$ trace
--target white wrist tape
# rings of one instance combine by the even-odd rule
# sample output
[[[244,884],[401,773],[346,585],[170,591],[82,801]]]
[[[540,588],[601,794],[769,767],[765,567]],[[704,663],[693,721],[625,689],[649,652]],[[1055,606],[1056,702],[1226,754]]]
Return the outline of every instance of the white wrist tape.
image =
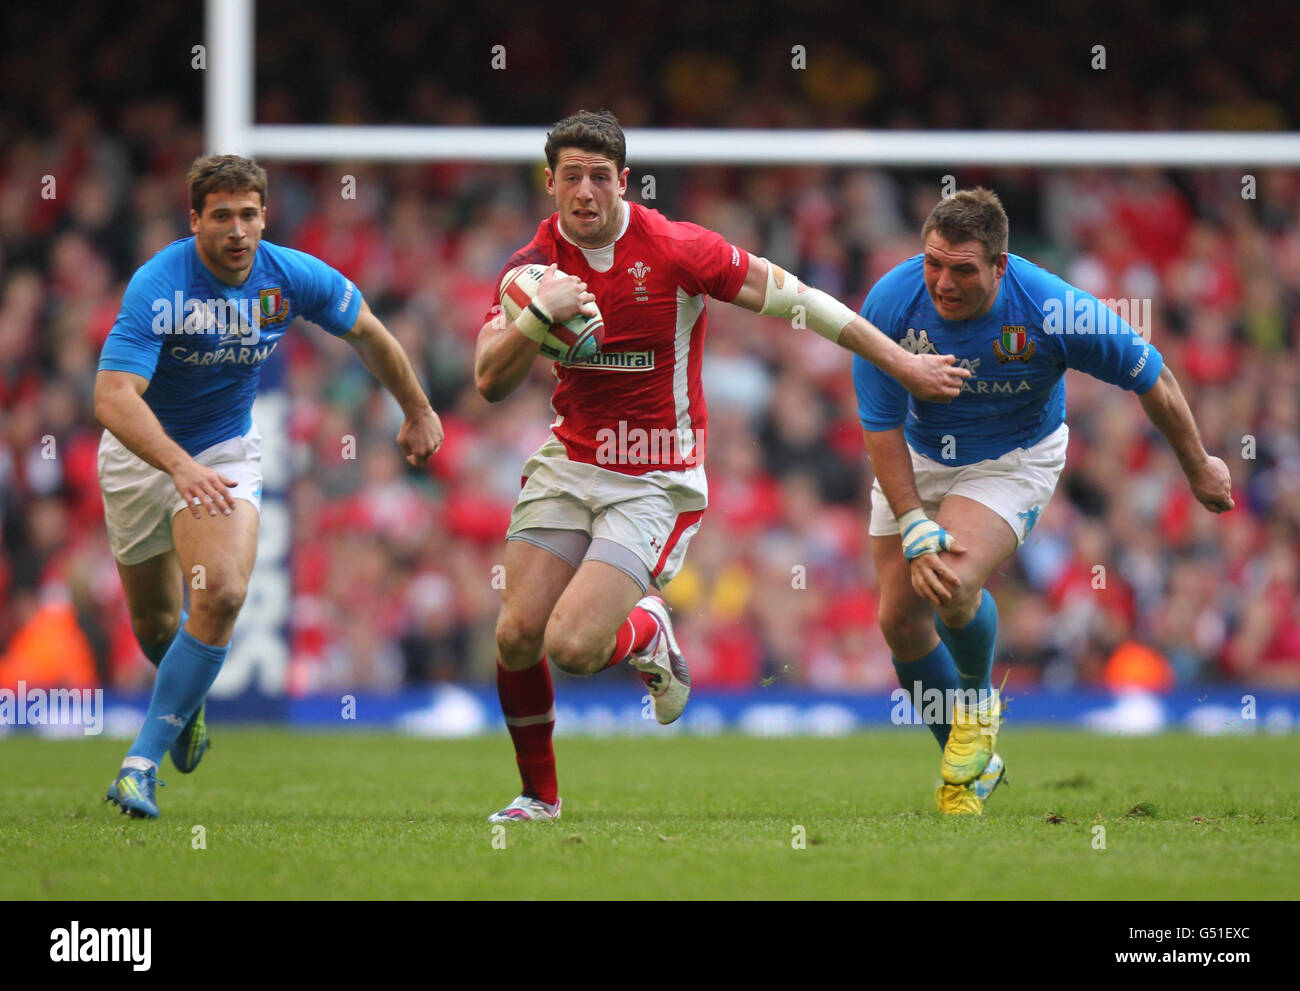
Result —
[[[517,330],[530,340],[540,343],[544,340],[550,329],[551,324],[539,318],[534,309],[548,315],[546,309],[534,300],[519,315],[514,322]]]
[[[903,514],[898,520],[905,559],[911,561],[922,555],[950,550],[954,541],[950,534],[935,522],[926,517],[922,509],[916,508]]]
[[[808,327],[831,341],[837,341],[843,329],[856,315],[852,310],[839,301],[818,289],[801,284],[797,277],[767,260],[767,281],[763,306],[759,313],[793,319],[802,315]]]

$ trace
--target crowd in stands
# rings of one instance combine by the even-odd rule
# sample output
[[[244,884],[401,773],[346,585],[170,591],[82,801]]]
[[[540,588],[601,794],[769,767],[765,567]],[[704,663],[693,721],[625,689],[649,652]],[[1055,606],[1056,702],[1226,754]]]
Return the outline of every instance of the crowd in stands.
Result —
[[[1067,377],[1070,454],[1057,494],[1025,544],[991,582],[1001,611],[998,660],[1014,683],[1168,686],[1221,679],[1300,687],[1300,172],[1292,169],[1166,171],[1150,169],[956,169],[958,185],[996,188],[1011,215],[1011,248],[1100,297],[1151,301],[1150,332],[1188,397],[1209,449],[1229,464],[1238,508],[1216,517],[1194,503],[1175,460],[1133,396],[1071,371]],[[552,210],[535,168],[479,164],[381,165],[271,162],[267,239],[312,252],[351,277],[412,358],[448,434],[427,470],[406,467],[394,442],[401,415],[343,343],[301,323],[276,354],[291,401],[293,592],[289,687],[294,693],[492,678],[503,536],[524,460],[548,431],[550,375],[545,361],[508,401],[489,405],[472,386],[473,344],[503,262]],[[156,12],[128,32],[105,27],[107,5],[90,3],[65,26],[64,38],[0,60],[0,77],[32,102],[10,101],[0,123],[0,685],[64,668],[123,689],[149,685],[153,672],[137,648],[102,522],[91,399],[98,355],[133,269],[188,229],[184,169],[203,150],[188,36],[174,14]],[[490,46],[494,29],[458,26],[443,38],[421,4],[362,44],[299,12],[269,32],[278,5],[259,4],[260,119],[536,124],[582,106],[610,105],[630,125],[1013,127],[1295,127],[1300,117],[1296,68],[1283,47],[1243,53],[1231,21],[1204,14],[1173,19],[1172,62],[1217,40],[1216,57],[1162,86],[1115,61],[1156,25],[1128,10],[1129,30],[1107,38],[1110,69],[1051,73],[1064,45],[1029,53],[1001,87],[987,50],[928,48],[911,22],[949,6],[924,3],[860,51],[842,35],[835,65],[780,82],[786,42],[693,50],[665,32],[630,29],[668,10],[658,2],[619,9],[626,24],[595,69],[563,91],[525,87],[529,100],[513,104],[487,85],[471,100],[450,71],[398,87],[401,65],[445,48],[457,66],[467,45]],[[698,684],[745,688],[765,680],[827,688],[889,689],[895,677],[875,616],[878,594],[866,538],[870,481],[846,354],[814,335],[724,304],[710,303],[704,377],[710,412],[710,508],[680,576],[665,590]],[[940,194],[940,175],[875,168],[654,168],[655,209],[708,226],[856,307],[879,275],[919,250],[919,225]],[[542,80],[554,64],[526,44],[530,20],[501,29],[511,73]],[[133,54],[136,46],[179,46],[176,89],[153,88]],[[397,66],[368,80],[369,60],[327,77],[320,66],[351,64],[379,45]],[[632,144],[629,199],[645,189]],[[98,38],[97,55],[73,58],[74,41]],[[658,65],[661,71],[622,75],[620,65]],[[340,196],[341,176],[355,177],[356,198]]]

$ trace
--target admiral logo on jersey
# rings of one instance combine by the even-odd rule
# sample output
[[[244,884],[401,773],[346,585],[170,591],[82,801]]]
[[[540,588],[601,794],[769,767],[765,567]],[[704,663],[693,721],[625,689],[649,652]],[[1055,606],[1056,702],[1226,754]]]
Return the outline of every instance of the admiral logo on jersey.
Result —
[[[585,360],[566,362],[566,367],[590,368],[621,372],[635,372],[651,370],[655,367],[654,351],[641,351],[613,352],[600,351]]]

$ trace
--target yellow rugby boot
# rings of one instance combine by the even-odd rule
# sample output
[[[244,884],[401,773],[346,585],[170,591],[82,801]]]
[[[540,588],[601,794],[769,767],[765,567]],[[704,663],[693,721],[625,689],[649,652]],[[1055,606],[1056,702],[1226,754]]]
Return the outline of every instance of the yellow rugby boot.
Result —
[[[937,787],[935,797],[939,810],[945,814],[968,814],[983,815],[984,802],[1005,779],[1005,765],[1000,755],[994,754],[983,774],[969,784],[961,785],[942,784]]]
[[[959,690],[954,706],[952,727],[942,756],[941,773],[944,782],[951,785],[967,784],[983,774],[993,755],[1001,719],[1000,692],[994,690],[989,692],[977,707],[967,707]]]

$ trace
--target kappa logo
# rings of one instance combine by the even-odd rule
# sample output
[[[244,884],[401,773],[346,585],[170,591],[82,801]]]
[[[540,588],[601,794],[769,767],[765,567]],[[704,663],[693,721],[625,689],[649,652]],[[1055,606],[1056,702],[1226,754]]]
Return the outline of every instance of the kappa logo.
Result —
[[[632,275],[635,281],[633,289],[638,301],[648,301],[648,289],[645,283],[646,278],[653,268],[638,260],[635,264],[627,269],[628,274]]]
[[[153,305],[154,312],[153,329],[156,334],[197,335],[216,335],[221,345],[236,342],[249,346],[258,344],[260,340],[260,323],[254,314],[251,301],[247,298],[227,299],[182,299],[182,294],[178,292],[173,300],[156,300]]]
[[[185,720],[174,714],[169,714],[158,718],[170,725],[180,728],[184,728],[185,724]]]
[[[910,326],[905,335],[899,342],[900,346],[914,354],[938,354],[938,349],[929,338],[927,331],[923,329],[918,331]]]

